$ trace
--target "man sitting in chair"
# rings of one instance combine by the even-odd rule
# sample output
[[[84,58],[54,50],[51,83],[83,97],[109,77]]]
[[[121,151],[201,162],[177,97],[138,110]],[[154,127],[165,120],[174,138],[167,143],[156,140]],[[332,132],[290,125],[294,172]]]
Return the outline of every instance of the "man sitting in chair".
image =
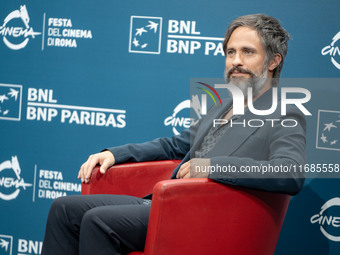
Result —
[[[304,179],[301,174],[292,172],[278,173],[269,172],[257,178],[256,173],[241,171],[243,166],[284,166],[301,165],[305,163],[305,133],[306,125],[303,113],[297,107],[287,106],[286,115],[282,115],[279,108],[269,116],[256,116],[247,108],[251,106],[259,110],[268,110],[272,105],[273,88],[277,87],[288,45],[289,35],[275,18],[260,14],[239,17],[232,21],[226,33],[223,45],[226,63],[225,73],[226,83],[234,85],[241,89],[245,99],[249,95],[250,101],[244,99],[244,115],[235,116],[232,100],[226,99],[222,106],[212,107],[204,118],[191,128],[172,138],[160,138],[141,144],[129,144],[108,149],[93,155],[82,165],[78,175],[82,182],[89,183],[91,172],[98,163],[102,174],[111,166],[125,162],[137,162],[172,159],[182,159],[180,165],[174,170],[172,178],[190,178],[207,177],[218,182],[266,191],[296,195],[303,186]],[[92,195],[90,196],[71,196],[59,198],[52,204],[48,218],[42,253],[43,255],[64,254],[120,254],[144,249],[150,209],[150,199],[118,195]],[[257,127],[245,127],[241,125],[231,125],[228,120],[225,125],[214,125],[213,119],[236,120],[240,123],[253,118],[260,119],[271,119],[276,121],[264,121],[264,125]],[[207,171],[211,166],[231,166],[238,171],[230,172]],[[295,125],[287,127],[281,124],[284,119],[294,120]],[[248,88],[252,88],[252,94],[248,94]],[[206,169],[201,171],[195,171],[194,169]]]

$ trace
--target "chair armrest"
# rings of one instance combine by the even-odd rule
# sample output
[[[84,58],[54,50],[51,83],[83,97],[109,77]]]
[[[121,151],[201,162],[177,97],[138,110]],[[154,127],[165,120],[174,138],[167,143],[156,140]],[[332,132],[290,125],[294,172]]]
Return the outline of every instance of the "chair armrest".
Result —
[[[288,205],[290,196],[286,195],[252,190],[218,183],[206,178],[193,179],[170,180],[158,182],[154,188],[145,251],[145,255],[168,254],[257,254],[273,254]]]
[[[151,193],[153,188],[156,183],[162,180],[166,180],[170,178],[173,171],[181,161],[179,160],[164,160],[162,161],[143,162],[135,163],[126,163],[113,166],[107,170],[106,174],[101,174],[99,170],[99,166],[95,167],[91,174],[90,181],[88,184],[82,183],[82,190],[81,194],[121,194],[142,197]]]

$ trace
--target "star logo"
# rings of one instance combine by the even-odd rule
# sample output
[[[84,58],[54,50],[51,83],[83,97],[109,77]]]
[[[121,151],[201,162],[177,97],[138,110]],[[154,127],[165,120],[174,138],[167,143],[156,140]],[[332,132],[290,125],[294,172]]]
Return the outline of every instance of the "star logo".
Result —
[[[161,36],[162,18],[160,17],[133,16],[132,16],[131,15],[130,28],[129,53],[133,53],[158,54],[160,54],[161,40]]]
[[[136,29],[137,33],[136,31],[135,36],[142,36],[143,33],[148,31],[143,28],[145,27],[143,27],[141,28]]]
[[[20,90],[16,90],[12,88],[10,88],[10,92],[7,94],[10,95],[10,96],[15,98],[15,100],[16,102],[18,97],[19,91]]]
[[[323,142],[323,143],[327,143],[328,141],[326,136],[324,136],[323,132],[322,135],[320,138]]]
[[[5,249],[5,251],[7,251],[9,246],[9,241],[3,240],[5,239],[0,239],[0,247]]]
[[[3,103],[4,103],[5,100],[8,100],[8,96],[7,98],[6,94],[2,94],[4,95],[0,95],[0,102]]]
[[[334,140],[330,142],[330,145],[333,145],[337,143],[337,140]]]
[[[13,237],[11,236],[4,235],[0,235],[0,254],[12,255],[12,251]]]
[[[149,30],[154,30],[154,34],[155,33],[157,32],[157,28],[159,24],[151,21],[148,21],[150,24],[145,27],[149,27],[151,29]]]
[[[331,128],[336,128],[338,127],[334,125],[332,121],[331,123],[327,123],[323,124],[325,125],[325,127],[323,131],[327,131],[326,130],[330,132]]]
[[[11,120],[20,121],[21,117],[21,112],[22,90],[22,86],[20,85],[6,84],[0,84],[0,119],[7,120]]]
[[[340,150],[340,143],[338,143],[338,141],[340,137],[340,111],[319,110],[318,115],[317,137],[316,141],[316,148],[321,149],[336,150]]]
[[[135,47],[138,47],[139,46],[139,42],[135,37],[133,41],[134,42],[132,42]]]

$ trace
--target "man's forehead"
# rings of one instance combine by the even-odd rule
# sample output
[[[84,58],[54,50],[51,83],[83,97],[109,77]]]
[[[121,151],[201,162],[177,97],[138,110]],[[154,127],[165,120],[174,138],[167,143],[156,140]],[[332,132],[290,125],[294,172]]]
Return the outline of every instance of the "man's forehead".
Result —
[[[261,39],[256,30],[252,28],[244,26],[239,26],[241,27],[238,27],[232,32],[227,44],[227,48],[232,47],[238,46],[247,47],[251,47],[252,44],[254,48],[255,47],[260,43],[262,47],[262,44]]]
[[[232,37],[236,35],[246,35],[250,36],[248,35],[254,36],[259,38],[259,36],[257,30],[253,28],[246,26],[240,26],[236,28],[235,28],[231,34],[230,37]]]

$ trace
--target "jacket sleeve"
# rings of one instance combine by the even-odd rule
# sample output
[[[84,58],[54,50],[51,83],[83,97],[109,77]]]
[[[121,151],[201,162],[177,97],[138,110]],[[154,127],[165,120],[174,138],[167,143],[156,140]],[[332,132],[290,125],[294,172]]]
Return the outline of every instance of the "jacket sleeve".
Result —
[[[149,142],[132,144],[128,144],[106,149],[112,152],[115,158],[116,162],[115,164],[118,164],[126,162],[139,162],[159,160],[182,159],[189,152],[190,148],[190,137],[191,129],[186,129],[181,133],[171,138],[163,137],[165,138],[158,138]]]
[[[283,193],[294,195],[300,191],[303,185],[305,175],[298,167],[305,164],[306,124],[305,118],[299,110],[295,108],[290,108],[289,112],[287,111],[287,115],[281,118],[273,127],[269,127],[267,144],[268,142],[269,156],[267,160],[256,160],[248,157],[224,156],[212,157],[210,160],[211,167],[209,175],[209,178],[223,183],[241,186],[267,191]],[[283,119],[294,119],[298,124],[294,127],[285,127],[280,124]],[[226,170],[228,165],[234,171],[221,171],[222,166]]]

